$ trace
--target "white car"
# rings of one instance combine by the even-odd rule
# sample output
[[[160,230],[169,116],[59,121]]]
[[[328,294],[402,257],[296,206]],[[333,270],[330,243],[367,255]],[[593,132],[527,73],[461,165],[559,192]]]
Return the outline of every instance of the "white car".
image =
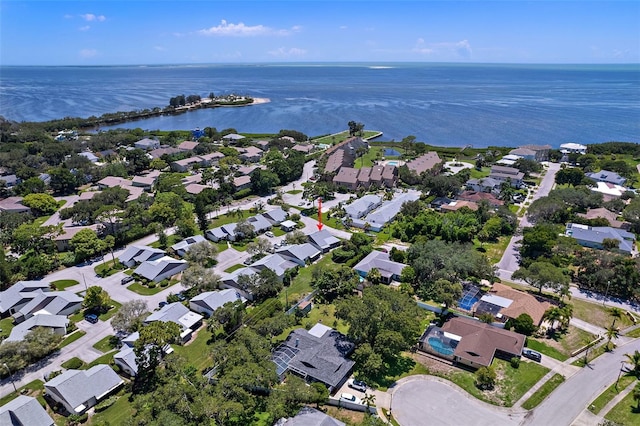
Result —
[[[274,236],[273,232],[269,231],[268,231],[264,233],[266,234],[265,235],[268,237],[273,238]]]
[[[361,404],[361,402],[360,398],[356,397],[356,396],[349,393],[345,393],[343,392],[340,397],[340,401],[343,402],[348,402],[357,404]]]
[[[347,383],[350,388],[357,390],[361,392],[366,392],[367,388],[366,384],[362,381],[354,379],[349,379]]]

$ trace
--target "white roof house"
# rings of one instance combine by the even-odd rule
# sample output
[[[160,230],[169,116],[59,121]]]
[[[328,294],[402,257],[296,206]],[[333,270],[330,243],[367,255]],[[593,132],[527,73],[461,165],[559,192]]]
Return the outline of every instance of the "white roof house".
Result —
[[[311,243],[305,243],[303,244],[290,245],[281,248],[276,251],[276,253],[283,257],[287,258],[300,265],[303,266],[308,262],[310,263],[318,259],[322,253],[322,251]]]
[[[192,245],[202,242],[209,244],[207,240],[201,235],[197,235],[186,238],[170,247],[180,256],[184,257],[187,253]]]
[[[573,153],[586,154],[587,148],[587,146],[581,144],[573,143],[566,143],[560,145],[560,151],[563,153]]]
[[[161,281],[166,278],[169,278],[185,270],[188,266],[188,261],[175,259],[168,256],[165,256],[158,259],[143,262],[135,269],[134,273],[139,275],[149,280],[157,282]]]
[[[163,306],[160,310],[153,313],[146,318],[144,322],[146,325],[156,321],[168,322],[170,321],[179,325],[182,330],[192,329],[200,323],[203,319],[202,315],[192,312],[182,304],[177,302]]]
[[[266,212],[262,214],[264,217],[274,225],[278,225],[280,224],[287,219],[288,215],[280,206],[279,208],[272,210]]]
[[[354,266],[354,270],[359,273],[362,277],[366,277],[371,270],[375,268],[379,271],[383,279],[383,281],[388,283],[392,280],[399,281],[403,269],[408,265],[398,262],[392,261],[388,253],[374,250],[357,264]]]
[[[136,359],[136,354],[131,346],[124,346],[118,353],[114,355],[114,363],[120,367],[125,373],[132,377],[136,377],[138,370]]]
[[[0,315],[9,314],[13,314],[42,292],[49,292],[51,283],[46,281],[20,281],[0,293]]]
[[[53,292],[41,292],[12,315],[16,323],[20,323],[30,318],[36,314],[59,315],[65,316],[70,315],[80,310],[82,306],[83,298],[70,291],[57,291]]]
[[[314,245],[325,253],[331,249],[336,247],[340,244],[340,240],[336,237],[331,234],[328,230],[324,229],[313,233],[308,235],[309,242]]]
[[[25,395],[21,395],[11,401],[0,407],[0,424],[10,426],[54,426],[55,422],[41,405],[36,398],[30,397]]]
[[[68,370],[44,384],[48,396],[60,403],[72,414],[81,414],[121,386],[124,382],[109,365],[99,364],[87,370]]]
[[[206,292],[196,296],[190,300],[190,308],[194,311],[198,312],[208,317],[212,315],[214,311],[221,307],[227,303],[232,303],[238,300],[245,304],[246,300],[236,289],[225,289],[225,290]]]
[[[120,262],[128,267],[132,267],[136,264],[141,263],[145,261],[154,260],[164,256],[166,254],[163,250],[151,247],[145,246],[128,246],[124,252],[117,257]]]
[[[364,216],[376,208],[379,207],[382,202],[382,198],[380,196],[372,194],[368,194],[356,200],[349,204],[344,207],[346,214],[353,218],[360,218]]]
[[[628,189],[620,185],[614,184],[607,182],[596,182],[596,187],[590,187],[590,191],[602,193],[604,197],[606,195],[605,200],[613,198],[618,198],[622,196]]]
[[[289,269],[295,268],[298,264],[286,257],[278,254],[271,254],[262,258],[250,265],[250,267],[256,269],[260,271],[266,268],[271,270],[277,275],[279,279],[283,278],[286,271]]]
[[[12,328],[10,335],[2,342],[17,341],[22,341],[29,332],[38,327],[49,328],[54,333],[65,336],[69,320],[66,316],[62,315],[36,314]]]

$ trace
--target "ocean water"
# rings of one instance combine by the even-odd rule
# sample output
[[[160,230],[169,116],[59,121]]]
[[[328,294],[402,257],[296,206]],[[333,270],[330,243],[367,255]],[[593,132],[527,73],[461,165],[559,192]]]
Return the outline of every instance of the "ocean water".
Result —
[[[515,146],[529,143],[559,145],[566,142],[594,143],[614,140],[640,142],[640,65],[517,65],[421,64],[294,64],[86,67],[0,67],[0,115],[12,120],[40,121],[70,116],[86,117],[103,113],[166,106],[170,97],[182,94],[236,93],[271,99],[269,103],[238,108],[222,108],[199,110],[176,116],[164,116],[122,124],[115,127],[172,130],[211,126],[219,129],[234,128],[240,132],[259,133],[293,129],[315,136],[345,130],[349,120],[363,122],[366,129],[383,131],[385,135],[379,140],[399,140],[408,135],[415,135],[418,141],[444,146]]]

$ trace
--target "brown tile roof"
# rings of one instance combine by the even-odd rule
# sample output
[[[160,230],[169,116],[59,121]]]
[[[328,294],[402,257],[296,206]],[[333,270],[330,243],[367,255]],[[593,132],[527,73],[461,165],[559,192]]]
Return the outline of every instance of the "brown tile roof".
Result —
[[[186,151],[190,151],[196,148],[199,144],[198,142],[190,141],[184,141],[177,146],[178,149]]]
[[[582,213],[578,213],[577,216],[587,219],[592,220],[590,219],[602,218],[606,219],[612,227],[618,228],[622,228],[628,225],[624,222],[617,220],[618,215],[615,213],[610,211],[605,208],[598,208],[596,209],[589,209],[586,214]]]
[[[325,173],[329,173],[338,171],[344,164],[345,158],[345,153],[343,150],[339,150],[330,155],[325,166]]]
[[[341,167],[338,172],[337,175],[333,178],[333,182],[338,184],[340,183],[355,184],[358,180],[359,170],[349,167]]]
[[[431,151],[411,161],[406,163],[406,166],[417,174],[419,175],[425,171],[432,169],[434,166],[442,161],[436,152]]]
[[[397,167],[390,165],[385,165],[383,170],[382,177],[385,180],[394,179],[396,175],[397,171]]]
[[[551,303],[544,301],[539,301],[532,295],[514,289],[505,285],[498,283],[494,283],[489,293],[511,300],[512,300],[510,307],[500,309],[501,314],[509,318],[517,318],[520,314],[525,313],[531,317],[536,325],[539,325],[546,310],[552,307]]]
[[[441,207],[441,211],[456,211],[464,207],[466,207],[474,211],[478,211],[478,206],[475,202],[462,200],[457,200],[447,204],[443,204]]]
[[[370,178],[371,168],[366,167],[362,167],[364,168],[361,168],[358,174],[358,182],[365,183],[363,184],[367,184],[370,182]]]
[[[474,320],[461,317],[455,317],[443,325],[442,330],[446,332],[454,334],[462,338],[455,350],[454,355],[464,360],[471,361],[477,364],[485,366],[490,365],[497,350],[515,356],[519,356],[524,346],[525,336],[517,333],[495,327],[477,320]]]
[[[382,176],[384,168],[385,167],[380,165],[376,165],[372,167],[372,168],[370,176],[371,181],[378,182],[382,181]]]
[[[457,199],[476,202],[477,203],[483,200],[487,200],[491,205],[498,206],[504,205],[504,201],[500,200],[493,195],[489,193],[469,191],[465,191],[457,196]]]

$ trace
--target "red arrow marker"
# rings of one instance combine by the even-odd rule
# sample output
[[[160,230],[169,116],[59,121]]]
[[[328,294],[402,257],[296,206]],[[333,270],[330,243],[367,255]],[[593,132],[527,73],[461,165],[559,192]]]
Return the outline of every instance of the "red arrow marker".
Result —
[[[319,231],[321,231],[323,227],[322,220],[322,199],[320,196],[318,199],[318,222],[317,226]]]

